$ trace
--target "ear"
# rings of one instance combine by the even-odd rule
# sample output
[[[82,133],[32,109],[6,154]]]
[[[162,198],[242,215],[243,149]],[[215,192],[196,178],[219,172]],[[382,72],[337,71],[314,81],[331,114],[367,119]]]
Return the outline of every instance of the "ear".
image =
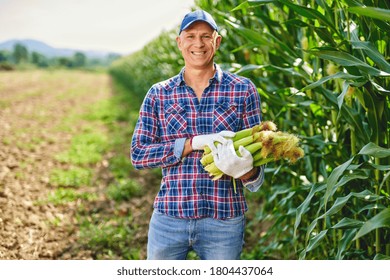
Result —
[[[222,38],[222,36],[218,34],[216,40],[216,50],[218,50],[221,44]]]
[[[181,40],[180,36],[177,36],[176,39],[177,45],[179,50],[181,51]]]

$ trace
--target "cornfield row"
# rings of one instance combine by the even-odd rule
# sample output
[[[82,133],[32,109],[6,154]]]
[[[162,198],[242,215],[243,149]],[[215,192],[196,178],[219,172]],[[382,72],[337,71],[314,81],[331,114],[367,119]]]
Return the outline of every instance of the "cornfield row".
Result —
[[[295,259],[390,259],[390,146],[389,142],[390,122],[390,44],[390,5],[387,1],[369,0],[302,0],[298,1],[280,0],[219,1],[215,0],[197,0],[195,6],[211,12],[222,30],[223,43],[215,59],[223,68],[251,78],[257,86],[262,100],[263,119],[275,121],[279,129],[302,136],[302,141],[306,157],[294,166],[283,164],[268,164],[266,170],[266,181],[258,193],[248,198],[261,203],[249,206],[256,210],[255,218],[248,224],[250,234],[257,234],[256,227],[263,222],[270,225],[267,231],[255,237],[250,251],[245,253],[245,258],[258,259],[264,258]],[[152,84],[176,74],[184,65],[174,40],[177,29],[162,34],[142,50],[119,61],[111,69],[112,76],[126,85],[130,92],[136,93],[139,103]]]

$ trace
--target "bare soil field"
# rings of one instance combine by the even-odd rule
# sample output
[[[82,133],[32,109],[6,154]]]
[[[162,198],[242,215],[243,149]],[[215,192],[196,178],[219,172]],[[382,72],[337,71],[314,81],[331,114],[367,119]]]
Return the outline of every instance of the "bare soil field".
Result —
[[[63,204],[58,204],[47,202],[48,197],[56,187],[50,182],[51,171],[57,168],[64,168],[67,163],[59,162],[56,156],[70,147],[72,136],[82,129],[87,120],[79,118],[93,104],[110,97],[112,93],[109,75],[104,74],[90,73],[78,71],[27,71],[25,72],[0,72],[0,259],[95,259],[97,254],[79,241],[79,218],[76,213],[84,201],[78,200]],[[137,224],[135,232],[140,258],[145,258],[146,229],[154,193],[122,204],[119,208],[105,194],[105,189],[111,179],[107,158],[111,154],[107,154],[93,166],[95,173],[89,191],[95,193],[95,198],[87,205],[83,205],[85,215],[94,212],[126,215],[132,212],[133,222]],[[95,129],[102,133],[106,131],[105,125],[96,125]]]

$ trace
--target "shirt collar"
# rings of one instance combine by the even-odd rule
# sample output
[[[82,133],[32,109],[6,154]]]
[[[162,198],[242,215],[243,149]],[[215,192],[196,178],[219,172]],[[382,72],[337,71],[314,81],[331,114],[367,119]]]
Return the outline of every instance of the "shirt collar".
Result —
[[[223,82],[222,81],[223,76],[223,72],[219,65],[215,64],[214,65],[214,66],[216,70],[215,74],[214,74],[213,78],[210,79],[210,83],[215,80],[219,83]]]
[[[184,75],[185,67],[183,67],[180,72],[177,79],[176,86],[181,86],[179,85],[185,84]]]
[[[214,66],[216,70],[214,75],[209,81],[210,84],[215,80],[220,83],[222,82],[223,75],[223,71],[222,70],[218,64],[214,64]],[[183,67],[180,72],[178,76],[177,83],[176,81],[176,86],[181,86],[179,85],[185,84],[184,76],[185,68],[186,67]]]

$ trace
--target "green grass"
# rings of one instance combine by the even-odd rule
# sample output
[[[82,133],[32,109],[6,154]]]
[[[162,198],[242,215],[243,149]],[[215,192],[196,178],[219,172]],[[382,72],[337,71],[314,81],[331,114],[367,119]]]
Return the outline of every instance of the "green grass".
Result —
[[[72,167],[68,169],[54,169],[51,173],[49,179],[50,184],[56,187],[76,187],[87,186],[91,185],[92,179],[92,171],[88,168]]]
[[[67,188],[60,187],[55,190],[48,195],[47,202],[56,205],[60,205],[65,204],[79,200],[89,201],[93,201],[96,200],[97,196],[95,193],[87,193],[89,192],[78,193],[76,190]]]
[[[112,217],[112,219],[102,219],[100,215],[92,215],[89,219],[81,218],[80,233],[79,232],[80,241],[93,250],[95,259],[139,259],[139,249],[133,248],[128,244],[133,240],[134,232],[134,226],[131,217]]]
[[[129,156],[125,154],[118,154],[109,159],[110,160],[109,169],[116,179],[128,178],[129,176],[129,172],[133,169]]]
[[[67,163],[84,166],[83,165],[98,163],[97,162],[101,161],[103,154],[107,148],[107,139],[105,135],[101,133],[97,132],[89,132],[80,134],[73,137],[71,147],[66,151],[56,156],[57,160],[64,163]]]
[[[129,178],[123,178],[125,179],[120,179],[118,180],[114,183],[110,184],[107,190],[107,193],[108,197],[116,201],[121,201],[128,200],[133,197],[139,197],[143,195],[144,191],[144,189],[140,184],[133,180]]]

